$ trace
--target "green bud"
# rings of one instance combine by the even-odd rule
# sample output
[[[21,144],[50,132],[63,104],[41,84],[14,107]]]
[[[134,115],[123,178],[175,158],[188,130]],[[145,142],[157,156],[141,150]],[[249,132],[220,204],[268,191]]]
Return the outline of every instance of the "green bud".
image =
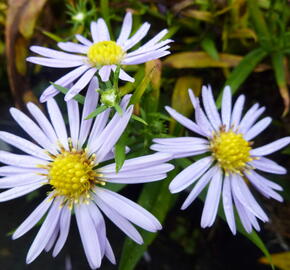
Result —
[[[114,107],[117,103],[118,105],[118,98],[117,91],[114,89],[110,89],[103,91],[101,94],[101,102],[108,107]]]

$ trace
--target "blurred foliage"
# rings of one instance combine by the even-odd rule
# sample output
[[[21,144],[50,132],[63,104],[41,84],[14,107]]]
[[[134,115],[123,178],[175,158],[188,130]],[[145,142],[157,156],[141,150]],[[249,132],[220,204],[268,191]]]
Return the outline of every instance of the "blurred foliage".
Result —
[[[8,4],[0,2],[0,54],[7,66],[8,79],[4,77],[5,72],[0,71],[1,80],[9,80],[10,88],[14,103],[20,108],[24,108],[24,103],[31,100],[36,102],[39,91],[48,85],[48,81],[54,80],[55,76],[46,69],[26,63],[25,58],[31,54],[28,49],[31,44],[35,44],[55,48],[57,42],[65,40],[75,40],[74,35],[78,33],[89,37],[91,21],[103,16],[108,25],[112,37],[116,37],[120,30],[121,22],[126,11],[131,11],[134,15],[133,32],[145,21],[149,21],[152,26],[150,34],[155,34],[164,28],[168,28],[169,32],[166,37],[174,39],[171,50],[172,54],[164,59],[151,61],[142,66],[129,66],[124,69],[135,77],[135,83],[124,83],[119,86],[120,97],[128,93],[133,93],[131,101],[135,106],[134,112],[136,121],[131,120],[128,131],[119,139],[116,158],[118,169],[122,166],[125,156],[125,142],[135,150],[128,154],[129,157],[147,154],[152,138],[182,135],[185,131],[161,110],[166,103],[185,115],[191,116],[193,109],[187,96],[187,89],[191,87],[198,96],[202,84],[210,82],[209,76],[213,76],[213,81],[219,81],[213,88],[218,96],[221,92],[215,90],[229,84],[234,94],[239,89],[243,89],[243,84],[255,76],[254,72],[270,75],[275,79],[276,86],[266,93],[269,97],[280,95],[284,109],[277,108],[280,114],[287,116],[290,105],[288,87],[290,83],[289,71],[290,31],[289,27],[290,15],[289,1],[283,0],[183,0],[175,1],[153,0],[149,1],[125,0],[78,1],[74,0],[61,1],[53,0],[9,0]],[[145,184],[138,202],[163,222],[176,197],[169,194],[168,183],[178,171],[174,170],[166,181],[150,184]],[[128,239],[125,242],[119,269],[132,270],[157,235],[142,231],[145,245],[139,246]],[[189,254],[194,252],[194,246],[189,247],[181,224],[177,224],[176,231],[170,236],[175,239],[183,239],[182,244]],[[267,254],[267,250],[257,234],[247,236]],[[262,81],[258,90],[261,96],[265,95]],[[115,186],[116,190],[122,189],[125,185]],[[275,257],[272,262],[276,264]],[[59,91],[65,92],[66,88]],[[195,237],[193,232],[191,239]]]
[[[290,270],[290,252],[288,251],[289,252],[285,252],[279,253],[271,254],[272,260],[273,265],[274,265],[280,269],[283,270]],[[269,262],[267,258],[263,257],[259,259],[260,262],[264,264],[269,264]]]

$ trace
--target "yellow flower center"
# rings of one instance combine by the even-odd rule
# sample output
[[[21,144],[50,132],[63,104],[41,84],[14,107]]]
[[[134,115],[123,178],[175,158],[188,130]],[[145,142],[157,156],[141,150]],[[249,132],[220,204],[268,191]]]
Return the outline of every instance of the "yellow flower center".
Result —
[[[95,156],[88,157],[86,151],[76,151],[74,148],[70,151],[63,151],[53,158],[55,159],[49,164],[48,169],[48,177],[50,185],[53,187],[55,196],[64,196],[68,201],[77,203],[81,199],[85,201],[90,197],[90,191],[95,184],[99,184],[104,185],[104,182],[98,180],[99,175],[94,169],[95,164],[94,163]]]
[[[124,51],[123,50],[116,42],[112,41],[100,41],[102,42],[95,43],[89,47],[87,54],[88,57],[91,64],[98,67],[106,65],[111,65],[115,64],[115,65],[120,63],[124,55]]]
[[[247,162],[253,160],[250,155],[250,149],[251,151],[250,143],[243,138],[242,134],[238,134],[232,131],[224,132],[226,131],[221,131],[215,135],[210,143],[212,154],[215,158],[219,164],[222,169],[227,173],[231,172],[233,173],[237,173],[241,174],[241,171],[247,167]]]

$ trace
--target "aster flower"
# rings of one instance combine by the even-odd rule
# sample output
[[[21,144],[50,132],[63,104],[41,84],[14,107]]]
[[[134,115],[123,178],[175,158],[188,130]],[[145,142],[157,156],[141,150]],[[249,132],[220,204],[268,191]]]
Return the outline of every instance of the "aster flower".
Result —
[[[166,173],[174,167],[170,164],[164,163],[171,158],[168,154],[159,153],[126,160],[121,170],[116,174],[114,163],[107,165],[101,165],[104,161],[112,159],[115,144],[126,127],[132,113],[133,105],[127,107],[130,96],[125,96],[121,102],[123,115],[116,113],[109,122],[109,109],[98,115],[95,120],[85,120],[86,116],[95,109],[98,101],[98,95],[95,91],[97,80],[93,79],[90,84],[85,100],[82,114],[80,114],[78,104],[74,99],[67,102],[70,135],[69,139],[61,111],[53,98],[47,101],[47,106],[50,122],[36,105],[28,103],[27,108],[35,120],[33,120],[15,108],[11,108],[10,112],[14,119],[21,127],[37,144],[8,132],[0,131],[0,139],[22,150],[26,154],[15,154],[0,150],[0,162],[7,165],[0,168],[1,181],[0,188],[7,190],[0,193],[0,201],[4,202],[27,194],[44,186],[49,190],[46,197],[15,231],[12,239],[18,239],[32,228],[44,217],[45,218],[28,252],[26,262],[31,263],[44,250],[48,251],[53,249],[52,253],[54,257],[59,253],[65,243],[68,236],[72,212],[74,211],[84,250],[91,269],[99,268],[104,255],[115,264],[114,254],[107,238],[105,223],[102,212],[117,226],[126,234],[136,242],[141,244],[143,240],[140,234],[131,223],[151,232],[155,232],[161,228],[159,221],[146,210],[132,201],[106,188],[106,183],[142,183],[160,180],[166,177]]]
[[[269,218],[257,202],[250,190],[251,186],[268,198],[272,198],[279,201],[284,200],[276,191],[282,191],[281,186],[265,178],[258,171],[276,174],[285,174],[287,170],[265,156],[270,154],[284,147],[290,143],[290,137],[286,137],[260,147],[253,148],[253,139],[268,127],[271,122],[271,117],[266,117],[256,122],[266,107],[259,107],[259,104],[255,104],[241,117],[245,99],[244,95],[239,96],[233,107],[230,88],[226,87],[223,93],[221,113],[217,110],[211,89],[204,86],[202,92],[203,110],[198,99],[194,96],[193,92],[189,90],[190,99],[195,109],[195,122],[185,117],[170,107],[165,107],[169,114],[182,125],[202,137],[159,138],[154,140],[155,144],[150,148],[160,152],[171,153],[176,158],[195,156],[201,154],[210,153],[185,169],[174,178],[169,187],[172,193],[177,193],[195,184],[181,208],[186,209],[208,184],[208,189],[200,225],[204,228],[212,226],[215,220],[221,198],[226,219],[232,233],[236,233],[234,205],[236,209],[243,226],[247,232],[251,232],[253,228],[257,230],[260,229],[257,219],[267,222]]]
[[[148,61],[162,57],[169,54],[168,45],[172,40],[168,39],[161,41],[168,31],[165,29],[160,32],[153,38],[137,49],[130,52],[126,52],[130,49],[145,37],[150,27],[149,23],[145,22],[134,35],[130,36],[132,28],[132,13],[127,13],[124,19],[120,34],[116,41],[111,40],[109,32],[105,21],[101,18],[96,22],[91,22],[91,28],[92,42],[81,35],[77,34],[75,37],[81,43],[67,42],[59,42],[58,47],[66,52],[64,52],[38,46],[33,46],[29,48],[34,52],[44,57],[28,57],[27,61],[40,65],[57,68],[76,68],[56,81],[55,84],[67,87],[70,83],[75,82],[73,86],[65,96],[66,101],[70,100],[86,86],[97,72],[103,81],[108,81],[111,72],[116,70],[117,65],[132,65],[144,63]],[[42,103],[46,101],[51,97],[55,96],[59,91],[52,86],[48,86],[44,91],[40,99]],[[135,80],[121,68],[119,75],[120,80],[133,82]]]

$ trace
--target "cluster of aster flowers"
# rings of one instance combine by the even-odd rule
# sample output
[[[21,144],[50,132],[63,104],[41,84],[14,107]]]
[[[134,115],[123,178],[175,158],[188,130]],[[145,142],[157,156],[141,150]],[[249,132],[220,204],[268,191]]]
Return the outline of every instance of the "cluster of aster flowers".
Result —
[[[130,103],[130,95],[124,96],[118,105],[121,111],[113,112],[110,107],[102,111],[93,119],[87,119],[102,103],[98,83],[109,81],[111,72],[118,70],[119,79],[131,82],[135,80],[119,66],[140,64],[169,54],[168,45],[172,40],[164,38],[168,30],[163,30],[136,50],[127,52],[145,37],[150,27],[149,23],[144,23],[135,34],[131,36],[132,24],[132,13],[127,13],[124,19],[120,34],[116,41],[111,40],[107,26],[103,18],[91,23],[91,31],[92,41],[80,35],[76,35],[76,39],[81,43],[61,42],[57,44],[62,51],[32,45],[31,50],[41,56],[28,56],[27,61],[40,65],[57,68],[75,68],[44,90],[39,100],[46,103],[49,119],[34,103],[28,103],[27,108],[32,118],[15,108],[9,109],[13,118],[32,140],[28,140],[7,132],[0,131],[1,140],[21,150],[25,154],[15,154],[0,150],[0,162],[6,164],[0,168],[0,188],[7,189],[0,194],[0,202],[20,197],[43,187],[49,190],[43,200],[14,232],[13,239],[19,238],[43,220],[39,230],[28,252],[26,262],[31,263],[44,250],[51,250],[54,257],[58,255],[65,243],[69,233],[71,217],[75,216],[83,247],[89,264],[92,269],[100,268],[104,255],[114,264],[116,260],[107,235],[104,215],[139,245],[144,240],[133,224],[151,232],[155,232],[161,229],[161,225],[155,217],[142,207],[121,195],[106,188],[106,183],[136,184],[163,180],[174,167],[167,161],[184,157],[198,157],[202,154],[209,153],[196,161],[177,175],[168,186],[171,192],[176,193],[186,189],[195,184],[181,208],[186,209],[207,185],[208,189],[201,221],[201,227],[209,227],[214,223],[221,198],[227,222],[232,232],[236,234],[235,209],[246,231],[259,230],[257,219],[267,222],[268,218],[253,196],[249,188],[250,184],[266,197],[282,201],[282,197],[276,192],[282,190],[279,185],[267,179],[255,170],[277,174],[286,174],[285,169],[265,156],[279,150],[290,143],[290,136],[261,147],[253,148],[252,140],[270,124],[271,120],[268,116],[256,122],[265,109],[256,103],[241,117],[245,98],[241,94],[232,108],[231,88],[225,87],[220,115],[218,111],[210,88],[203,86],[202,93],[203,109],[199,100],[190,89],[189,95],[195,111],[195,122],[183,116],[170,107],[166,107],[167,112],[182,125],[202,137],[156,138],[151,148],[155,153],[126,160],[118,173],[114,161],[115,145],[125,130],[132,115],[133,107]],[[61,111],[53,97],[59,93],[57,86],[69,88],[65,96],[68,118],[68,130]],[[87,91],[82,109],[74,97],[87,86]]]

